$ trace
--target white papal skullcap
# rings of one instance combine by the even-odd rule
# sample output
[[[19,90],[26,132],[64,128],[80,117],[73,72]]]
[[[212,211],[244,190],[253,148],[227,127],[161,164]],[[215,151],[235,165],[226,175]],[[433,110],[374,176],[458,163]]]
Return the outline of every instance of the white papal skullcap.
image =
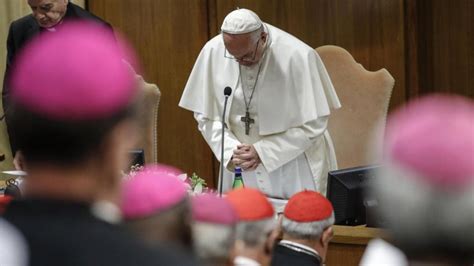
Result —
[[[233,11],[226,16],[224,20],[221,28],[222,32],[233,34],[243,34],[247,33],[252,32],[259,29],[263,24],[257,14],[250,10],[241,8],[243,9],[238,9]]]

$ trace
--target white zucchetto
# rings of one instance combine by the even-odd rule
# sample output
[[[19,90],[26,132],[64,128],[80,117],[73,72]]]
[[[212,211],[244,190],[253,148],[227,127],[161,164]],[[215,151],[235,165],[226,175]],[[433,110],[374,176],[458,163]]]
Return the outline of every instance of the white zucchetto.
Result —
[[[222,32],[230,34],[243,34],[247,33],[252,32],[259,29],[263,24],[257,14],[250,10],[241,8],[243,9],[238,9],[233,11],[226,16],[224,20],[221,28]]]

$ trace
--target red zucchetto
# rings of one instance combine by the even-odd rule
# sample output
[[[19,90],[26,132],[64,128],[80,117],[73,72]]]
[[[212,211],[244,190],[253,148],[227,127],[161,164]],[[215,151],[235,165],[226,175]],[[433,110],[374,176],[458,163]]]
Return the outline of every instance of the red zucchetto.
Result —
[[[327,219],[332,216],[333,210],[332,204],[329,201],[329,200],[320,194],[314,191],[305,190],[301,192],[294,194],[289,200],[284,210],[284,216],[289,219],[293,221],[300,222],[314,222],[321,221]]]
[[[227,198],[236,210],[240,221],[256,221],[266,219],[273,217],[274,213],[273,207],[267,199],[264,194],[259,191],[255,189],[249,188],[243,188],[239,189],[233,190],[227,194]]]

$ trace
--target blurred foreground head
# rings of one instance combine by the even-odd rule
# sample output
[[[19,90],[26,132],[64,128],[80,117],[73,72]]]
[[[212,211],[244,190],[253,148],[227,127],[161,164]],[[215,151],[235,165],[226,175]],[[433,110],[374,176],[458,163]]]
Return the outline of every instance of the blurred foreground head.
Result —
[[[426,260],[464,262],[472,262],[474,254],[474,101],[458,96],[434,95],[413,101],[389,117],[384,145],[385,165],[375,185],[375,192],[380,202],[380,213],[387,221],[395,242],[411,260]]]
[[[160,165],[145,166],[145,168],[124,182],[121,204],[121,207],[127,226],[142,239],[149,244],[153,246],[158,246],[164,244],[183,248],[187,251],[192,250],[191,215],[191,207],[186,188],[184,182],[177,177],[182,172],[171,167]]]
[[[23,153],[29,174],[33,175],[40,169],[74,169],[80,171],[88,171],[88,177],[97,178],[95,186],[114,189],[119,185],[118,172],[127,165],[127,150],[133,146],[133,124],[134,104],[137,91],[134,75],[125,61],[134,62],[132,53],[128,52],[104,29],[94,24],[77,22],[63,25],[64,30],[53,33],[42,34],[23,49],[14,64],[11,79],[12,122],[9,126],[13,127],[18,143],[18,147]]]
[[[195,250],[198,257],[201,261],[203,265],[217,265],[221,266],[228,265],[233,265],[233,261],[232,250],[235,239],[236,224],[238,220],[237,214],[232,205],[228,202],[226,198],[222,198],[209,194],[196,195],[192,200],[193,224],[193,237]]]
[[[236,210],[239,221],[236,228],[236,236],[235,249],[236,261],[241,257],[251,258],[262,265],[267,265],[271,257],[271,252],[275,241],[273,233],[277,223],[274,217],[274,211],[273,207],[263,193],[258,190],[251,188],[242,188],[233,190],[228,193],[226,198]]]

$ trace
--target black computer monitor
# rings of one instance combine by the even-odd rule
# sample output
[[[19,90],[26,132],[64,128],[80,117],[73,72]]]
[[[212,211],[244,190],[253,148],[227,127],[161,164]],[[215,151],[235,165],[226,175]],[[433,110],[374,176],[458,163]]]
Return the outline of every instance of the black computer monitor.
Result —
[[[328,174],[327,197],[333,206],[335,214],[335,225],[357,225],[366,224],[366,207],[364,206],[365,196],[365,192],[368,187],[371,180],[375,175],[375,170],[380,166],[364,166],[360,167],[357,167],[339,170],[331,171]]]

